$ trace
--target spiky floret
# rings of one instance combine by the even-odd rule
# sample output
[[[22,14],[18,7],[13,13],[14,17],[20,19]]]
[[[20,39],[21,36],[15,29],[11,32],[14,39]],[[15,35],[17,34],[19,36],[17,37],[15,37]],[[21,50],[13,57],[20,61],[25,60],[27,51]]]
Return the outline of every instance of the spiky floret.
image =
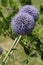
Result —
[[[30,15],[26,13],[22,12],[20,13],[19,13],[13,18],[11,22],[11,26],[13,30],[14,31],[18,34],[22,35],[29,34],[30,34],[34,27],[34,23],[35,25],[33,17]]]
[[[22,7],[19,12],[25,12],[33,16],[36,23],[37,19],[38,21],[39,14],[38,10],[33,6],[31,5],[26,5]]]

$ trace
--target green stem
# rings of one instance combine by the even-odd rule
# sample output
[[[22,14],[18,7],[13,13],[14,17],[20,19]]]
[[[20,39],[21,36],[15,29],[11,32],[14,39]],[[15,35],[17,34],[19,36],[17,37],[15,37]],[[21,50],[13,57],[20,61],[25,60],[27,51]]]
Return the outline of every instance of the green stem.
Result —
[[[14,40],[13,44],[11,46],[7,54],[6,54],[5,58],[4,58],[2,63],[4,63],[6,60],[12,48],[13,48],[13,46],[14,46],[14,49],[17,45],[21,38],[21,35],[19,36],[18,41],[17,38]],[[17,41],[17,42],[16,42]],[[15,46],[14,45],[15,45]]]
[[[20,35],[14,47],[14,49],[15,49],[20,40],[22,36]]]

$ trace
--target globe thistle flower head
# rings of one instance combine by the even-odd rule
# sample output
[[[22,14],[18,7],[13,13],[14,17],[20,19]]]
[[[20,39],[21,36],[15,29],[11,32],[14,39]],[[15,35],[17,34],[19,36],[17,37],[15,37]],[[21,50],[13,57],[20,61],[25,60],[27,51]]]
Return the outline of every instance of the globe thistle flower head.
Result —
[[[0,56],[2,54],[3,50],[0,45]]]
[[[34,20],[32,16],[26,13],[22,12],[20,13],[19,13],[12,19],[11,23],[11,27],[13,30],[14,31],[18,34],[23,35],[30,34],[34,27]]]
[[[22,7],[19,12],[25,12],[33,16],[36,23],[37,19],[38,21],[39,14],[38,10],[33,6],[31,5],[26,5]]]

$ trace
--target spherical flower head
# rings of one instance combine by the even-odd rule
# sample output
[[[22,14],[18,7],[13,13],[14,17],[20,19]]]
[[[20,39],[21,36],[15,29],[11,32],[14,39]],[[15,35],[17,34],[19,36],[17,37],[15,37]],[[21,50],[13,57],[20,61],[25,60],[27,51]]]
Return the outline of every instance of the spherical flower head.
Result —
[[[3,50],[0,45],[0,56],[2,54]]]
[[[38,20],[39,14],[38,10],[33,6],[31,5],[26,5],[22,7],[19,12],[24,12],[28,13],[34,17],[35,22]]]
[[[25,35],[30,34],[34,27],[34,20],[32,16],[26,13],[22,12],[20,13],[19,13],[12,19],[11,23],[11,27],[13,30],[14,31],[18,34],[23,35]]]

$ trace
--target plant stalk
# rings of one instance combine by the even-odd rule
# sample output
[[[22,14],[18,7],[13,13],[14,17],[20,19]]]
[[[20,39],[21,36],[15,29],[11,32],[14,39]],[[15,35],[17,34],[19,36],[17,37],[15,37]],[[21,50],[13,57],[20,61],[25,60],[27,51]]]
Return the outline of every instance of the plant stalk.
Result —
[[[7,59],[10,52],[13,47],[16,48],[16,47],[19,42],[21,38],[21,34],[18,39],[16,37],[15,39],[8,52],[2,62],[3,63],[5,63],[6,59]]]

